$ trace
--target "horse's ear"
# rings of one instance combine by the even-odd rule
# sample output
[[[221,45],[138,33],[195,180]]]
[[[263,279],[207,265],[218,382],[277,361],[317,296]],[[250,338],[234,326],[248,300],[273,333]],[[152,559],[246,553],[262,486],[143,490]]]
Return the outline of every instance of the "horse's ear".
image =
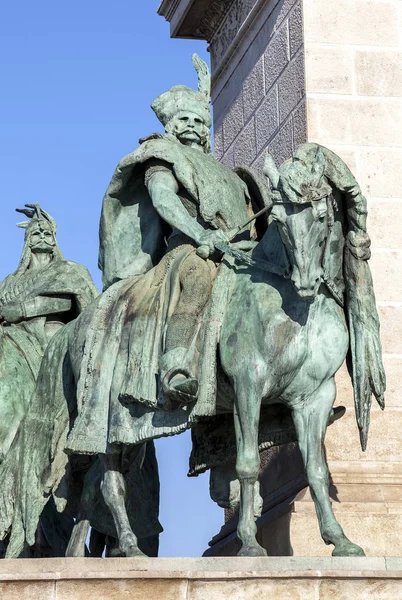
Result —
[[[279,171],[271,154],[267,152],[263,169],[263,172],[266,177],[268,177],[274,189],[277,189],[279,181],[280,176]]]
[[[319,185],[324,174],[325,170],[326,163],[324,154],[318,146],[312,165],[311,172],[312,178],[311,185],[315,187],[319,187]]]

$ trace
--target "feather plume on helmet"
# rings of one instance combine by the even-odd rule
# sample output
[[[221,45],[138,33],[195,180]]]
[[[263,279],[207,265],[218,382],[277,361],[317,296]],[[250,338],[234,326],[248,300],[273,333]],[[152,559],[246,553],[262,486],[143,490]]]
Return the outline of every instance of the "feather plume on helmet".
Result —
[[[159,96],[152,102],[151,107],[160,122],[165,127],[174,116],[181,111],[188,111],[192,112],[200,117],[209,129],[212,125],[212,120],[210,104],[211,80],[209,70],[207,65],[197,54],[193,54],[192,61],[194,67],[198,75],[198,91],[192,89],[186,86],[182,85],[175,86],[170,89]]]

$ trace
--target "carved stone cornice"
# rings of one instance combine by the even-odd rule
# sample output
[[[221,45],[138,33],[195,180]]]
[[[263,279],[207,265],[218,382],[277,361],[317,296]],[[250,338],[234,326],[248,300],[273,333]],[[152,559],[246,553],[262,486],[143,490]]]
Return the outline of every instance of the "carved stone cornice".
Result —
[[[226,16],[231,6],[237,0],[162,0],[157,13],[164,17],[171,23],[171,37],[202,39],[210,42]]]
[[[230,6],[234,3],[235,0],[211,0],[205,10],[205,11],[200,20],[196,31],[197,35],[209,42],[210,42],[227,14],[228,14]]]

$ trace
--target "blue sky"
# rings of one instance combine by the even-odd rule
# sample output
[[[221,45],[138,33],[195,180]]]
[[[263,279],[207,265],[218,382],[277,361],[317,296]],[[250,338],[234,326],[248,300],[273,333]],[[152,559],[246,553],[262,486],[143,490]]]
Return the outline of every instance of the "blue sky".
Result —
[[[98,226],[102,197],[118,160],[137,146],[139,138],[162,129],[149,106],[156,96],[175,84],[197,85],[197,78],[191,63],[191,54],[195,51],[209,63],[205,43],[186,40],[170,40],[169,25],[156,12],[160,0],[71,0],[67,2],[21,0],[3,3],[0,30],[0,79],[3,85],[0,100],[0,160],[1,194],[0,280],[16,268],[22,247],[23,232],[14,225],[20,219],[14,208],[38,201],[58,222],[58,241],[66,258],[85,264],[100,287],[100,274],[97,268]],[[198,556],[204,551],[210,538],[218,532],[223,521],[223,511],[209,499],[208,476],[186,479],[191,438],[187,434],[158,441],[157,450],[162,484],[161,520],[165,530],[161,537],[160,556]]]

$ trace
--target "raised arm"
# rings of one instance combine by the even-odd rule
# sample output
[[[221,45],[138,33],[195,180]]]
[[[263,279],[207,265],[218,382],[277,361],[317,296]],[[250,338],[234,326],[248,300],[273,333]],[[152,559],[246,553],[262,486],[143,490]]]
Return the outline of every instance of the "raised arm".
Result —
[[[172,227],[178,229],[191,238],[199,245],[201,242],[201,238],[204,233],[203,227],[197,222],[195,218],[191,217],[183,205],[178,195],[179,187],[176,179],[172,173],[166,170],[153,172],[147,182],[147,187],[154,206],[160,217]]]

